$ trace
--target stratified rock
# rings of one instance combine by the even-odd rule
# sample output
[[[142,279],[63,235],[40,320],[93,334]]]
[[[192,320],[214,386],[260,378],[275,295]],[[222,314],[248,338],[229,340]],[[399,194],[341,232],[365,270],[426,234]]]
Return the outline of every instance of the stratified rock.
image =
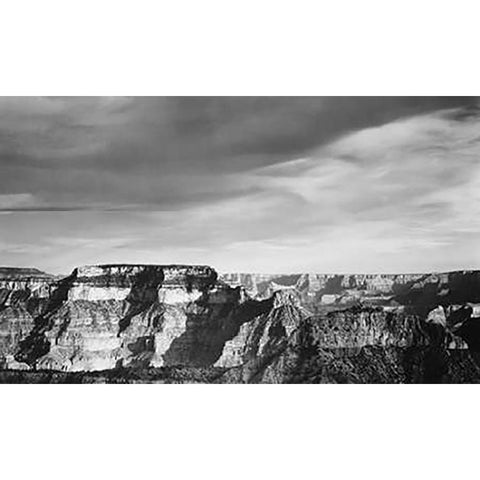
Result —
[[[285,347],[292,334],[311,314],[301,306],[298,296],[292,290],[281,290],[274,293],[272,297],[265,303],[265,312],[242,324],[237,335],[226,343],[221,356],[214,365],[220,367],[231,367],[246,364],[250,364],[248,368],[248,376],[255,369],[257,364],[261,363]]]
[[[87,371],[109,369],[131,365],[162,365],[173,341],[185,334],[189,317],[195,313],[196,303],[205,295],[207,304],[211,297],[210,292],[216,285],[217,274],[211,267],[175,265],[160,266],[140,265],[104,265],[77,268],[70,276],[58,283],[56,294],[51,296],[48,310],[38,318],[30,336],[21,345],[16,359],[27,362],[39,369],[48,369],[72,371]],[[213,303],[219,295],[212,295]]]
[[[169,265],[100,265],[76,268],[70,276],[59,280],[36,270],[0,269],[0,369],[26,376],[25,369],[34,370],[29,378],[63,378],[126,381],[135,377],[171,381],[266,382],[431,382],[480,380],[480,307],[480,275],[476,272],[418,275],[303,275],[223,277],[224,281],[209,266]],[[249,288],[244,288],[237,280],[249,281]]]
[[[26,337],[34,326],[34,318],[46,308],[54,280],[52,276],[36,269],[24,268],[13,268],[1,267],[0,272],[0,363],[5,363],[7,358],[15,353],[20,341]],[[11,368],[12,362],[9,362],[6,368]]]

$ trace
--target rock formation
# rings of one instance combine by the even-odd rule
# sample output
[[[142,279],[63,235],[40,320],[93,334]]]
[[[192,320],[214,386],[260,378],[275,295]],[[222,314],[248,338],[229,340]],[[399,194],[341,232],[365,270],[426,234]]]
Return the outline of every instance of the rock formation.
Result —
[[[188,381],[243,382],[480,382],[480,272],[461,272],[421,275],[324,275],[314,274],[271,276],[225,275],[221,277],[209,266],[168,265],[101,265],[76,268],[68,277],[58,279],[34,269],[0,269],[0,381]]]
[[[17,349],[20,342],[27,336],[34,326],[34,318],[41,314],[46,307],[50,296],[53,277],[36,269],[16,268],[10,268],[2,267],[0,271],[0,365],[4,364],[8,367],[19,368],[28,368],[28,365],[16,362],[13,356]]]

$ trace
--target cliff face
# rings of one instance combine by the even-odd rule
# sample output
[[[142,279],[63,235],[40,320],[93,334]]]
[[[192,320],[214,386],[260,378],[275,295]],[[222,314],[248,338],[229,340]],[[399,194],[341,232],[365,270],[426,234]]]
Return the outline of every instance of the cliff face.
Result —
[[[94,375],[93,380],[107,374],[122,381],[134,374],[155,381],[174,381],[180,371],[183,381],[253,382],[347,382],[480,381],[480,345],[480,276],[478,272],[456,272],[451,274],[403,276],[314,276],[286,276],[265,280],[263,293],[253,296],[250,276],[246,289],[236,281],[221,281],[211,267],[203,266],[169,265],[101,265],[76,268],[66,279],[58,280],[40,272],[0,270],[0,362],[7,371],[24,370],[32,381],[47,372],[54,372],[55,378],[62,375]],[[345,295],[354,296],[354,301],[340,301]],[[325,302],[325,295],[335,296],[333,301]],[[307,293],[318,288],[313,296]]]
[[[27,369],[61,371],[95,371],[124,368],[171,367],[213,367],[226,368],[269,355],[285,343],[287,338],[309,314],[298,302],[296,295],[278,292],[267,300],[252,300],[243,287],[231,287],[218,280],[215,270],[205,266],[102,265],[81,267],[74,270],[71,275],[57,282],[50,278],[35,285],[36,290],[27,294],[25,282],[31,281],[25,277],[15,280],[15,295],[22,296],[21,310],[5,310],[6,318],[4,325],[8,338],[0,351],[4,366],[10,369]],[[33,297],[42,299],[34,309]],[[8,305],[13,302],[10,292]]]
[[[112,369],[180,366],[187,367],[211,367],[222,357],[227,363],[231,362],[226,344],[237,335],[243,323],[264,315],[270,308],[270,302],[251,301],[241,288],[232,288],[217,280],[217,273],[209,267],[176,265],[160,266],[136,265],[103,265],[77,268],[69,277],[48,286],[49,292],[41,309],[36,316],[30,315],[25,323],[20,315],[16,315],[16,324],[24,327],[21,336],[12,337],[8,347],[2,353],[8,368],[33,368],[37,370],[76,371],[95,371]],[[14,353],[15,363],[10,357]]]
[[[34,326],[34,318],[42,313],[46,306],[51,293],[51,286],[54,277],[35,269],[11,268],[2,267],[0,271],[0,364],[5,364],[9,367],[20,368],[29,368],[25,365],[17,364],[13,356],[17,349],[19,344],[28,334]]]
[[[35,325],[27,338],[19,344],[16,359],[38,369],[48,369],[68,371],[81,371],[100,370],[134,365],[159,366],[173,362],[182,355],[191,326],[188,320],[202,321],[205,316],[214,317],[219,307],[230,309],[238,295],[237,291],[216,284],[217,273],[209,267],[173,265],[165,266],[150,266],[106,265],[78,268],[67,278],[58,283],[44,312],[35,319]],[[176,355],[169,350],[176,346]],[[189,359],[190,363],[195,363],[195,359]]]
[[[311,314],[301,306],[297,297],[292,292],[278,291],[270,299],[263,302],[264,307],[263,314],[255,316],[251,321],[243,322],[236,336],[227,342],[224,347],[221,356],[214,365],[222,367],[229,367],[241,365],[252,361],[255,362],[269,357],[287,344],[288,340],[292,335]]]
[[[325,303],[322,295],[311,298],[305,296],[305,275],[288,291],[297,293],[300,304],[307,307],[313,313],[299,323],[282,348],[272,355],[268,362],[241,362],[225,373],[226,381],[285,382],[391,382],[480,382],[480,336],[479,273],[475,272],[455,272],[447,274],[387,276],[390,286],[380,280],[386,276],[375,277],[369,276],[346,279],[338,275],[315,286],[325,295],[344,295],[346,290],[355,292],[355,301],[348,305],[338,301]],[[278,292],[285,292],[285,286],[281,286]]]

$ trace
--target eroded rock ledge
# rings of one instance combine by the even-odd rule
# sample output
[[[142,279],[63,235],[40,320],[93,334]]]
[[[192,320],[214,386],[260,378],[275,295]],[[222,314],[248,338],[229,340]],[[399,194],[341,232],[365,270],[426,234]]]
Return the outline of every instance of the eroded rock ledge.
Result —
[[[195,290],[202,291],[213,286],[217,279],[217,273],[211,267],[205,266],[171,265],[99,265],[97,266],[85,266],[75,269],[71,276],[71,286],[68,293],[69,300],[86,300],[90,301],[103,300],[126,300],[129,295],[139,289],[153,289],[158,290],[161,286],[164,290],[162,294],[169,297],[164,301],[181,301],[184,290],[188,294]]]
[[[39,272],[0,269],[0,363],[2,368],[10,370],[56,371],[69,372],[126,371],[162,368],[211,369],[221,372],[225,381],[285,382],[308,374],[317,379],[331,378],[330,373],[321,374],[328,365],[343,372],[366,360],[365,352],[372,352],[374,362],[404,362],[390,366],[392,375],[410,365],[412,352],[420,359],[419,371],[428,370],[433,379],[456,356],[469,364],[469,375],[480,373],[473,359],[480,349],[478,274],[470,272],[402,278],[402,283],[381,296],[369,286],[363,295],[369,303],[324,304],[322,297],[340,286],[351,296],[356,292],[352,286],[325,284],[321,297],[306,295],[303,287],[269,283],[270,294],[253,298],[243,286],[224,283],[212,267],[183,265],[96,265],[76,268],[71,275],[60,280]],[[366,365],[371,376],[374,368],[381,371],[386,365]],[[310,308],[318,297],[321,309]],[[350,360],[338,363],[339,356]]]

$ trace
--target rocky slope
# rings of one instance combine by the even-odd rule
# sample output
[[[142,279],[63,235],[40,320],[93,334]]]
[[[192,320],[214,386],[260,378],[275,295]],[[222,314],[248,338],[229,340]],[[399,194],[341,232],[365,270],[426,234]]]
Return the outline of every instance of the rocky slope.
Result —
[[[35,270],[0,270],[0,381],[89,382],[93,381],[226,382],[478,382],[480,378],[480,272],[459,272],[433,275],[296,275],[266,278],[221,276],[208,266],[168,265],[101,265],[76,268],[68,277],[59,280]]]
[[[20,368],[16,363],[13,356],[17,349],[20,341],[34,328],[34,319],[44,311],[48,303],[52,290],[53,276],[35,269],[1,267],[0,272],[0,362],[9,366]]]
[[[4,368],[78,372],[117,369],[179,366],[193,368],[214,366],[220,357],[228,358],[228,353],[223,353],[226,343],[235,337],[243,323],[267,314],[273,301],[252,301],[241,288],[232,288],[217,280],[217,274],[211,267],[175,265],[160,266],[138,265],[102,265],[76,268],[68,278],[44,283],[42,308],[28,308],[34,294],[21,289],[27,278],[17,279],[15,294],[24,293],[19,311],[6,310],[1,326],[8,340],[0,353]]]

